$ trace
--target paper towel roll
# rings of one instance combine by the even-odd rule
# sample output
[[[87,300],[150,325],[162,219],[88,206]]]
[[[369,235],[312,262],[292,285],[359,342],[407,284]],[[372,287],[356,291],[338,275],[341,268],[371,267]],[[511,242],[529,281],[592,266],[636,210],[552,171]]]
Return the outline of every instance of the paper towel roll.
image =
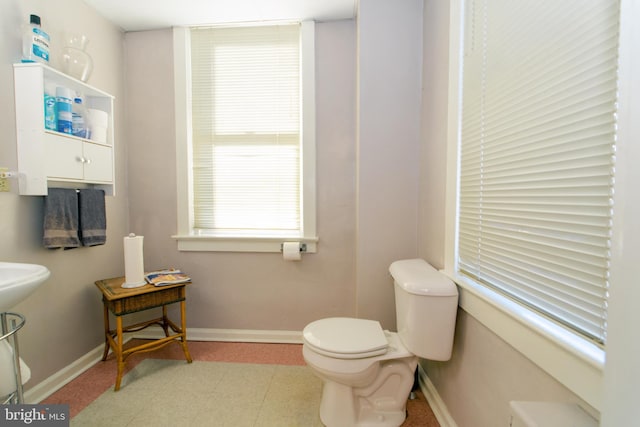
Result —
[[[286,261],[297,261],[301,260],[300,242],[284,242],[282,247],[283,259]]]
[[[124,237],[124,250],[125,272],[125,281],[122,287],[127,288],[133,288],[145,285],[144,272],[143,245],[143,236],[137,236],[133,233],[128,236]]]

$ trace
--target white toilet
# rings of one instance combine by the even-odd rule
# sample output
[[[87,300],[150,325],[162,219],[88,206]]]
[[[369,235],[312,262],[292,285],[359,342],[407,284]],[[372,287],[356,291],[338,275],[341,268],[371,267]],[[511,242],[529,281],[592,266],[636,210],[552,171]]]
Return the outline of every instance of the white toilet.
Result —
[[[451,357],[457,308],[458,292],[454,283],[420,258],[393,262],[389,270],[394,280],[397,325],[398,333],[383,331],[379,322],[372,320],[349,318],[328,318],[315,321],[306,326],[303,331],[303,355],[307,365],[324,381],[320,410],[321,421],[328,427],[367,426],[400,426],[406,417],[406,402],[414,382],[414,375],[419,357],[432,360],[445,361]]]

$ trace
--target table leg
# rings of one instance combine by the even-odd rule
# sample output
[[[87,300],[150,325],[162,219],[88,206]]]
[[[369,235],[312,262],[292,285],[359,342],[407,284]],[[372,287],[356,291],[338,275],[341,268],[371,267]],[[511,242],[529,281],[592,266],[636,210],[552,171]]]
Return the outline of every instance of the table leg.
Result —
[[[117,366],[117,374],[115,386],[114,390],[117,391],[120,389],[121,381],[124,370],[123,351],[123,331],[122,316],[116,316],[116,341],[117,347],[115,350],[116,354]]]
[[[105,340],[105,346],[103,354],[102,361],[105,361],[107,358],[110,346],[108,337],[109,337],[110,332],[109,317],[109,313],[108,308],[106,303],[104,303],[104,318]]]
[[[181,343],[187,362],[189,363],[193,362],[187,346],[186,333],[186,301],[183,299],[180,303],[181,319]]]
[[[162,327],[164,331],[165,335],[165,337],[169,337],[169,326],[167,314],[167,306],[163,304],[162,309]]]

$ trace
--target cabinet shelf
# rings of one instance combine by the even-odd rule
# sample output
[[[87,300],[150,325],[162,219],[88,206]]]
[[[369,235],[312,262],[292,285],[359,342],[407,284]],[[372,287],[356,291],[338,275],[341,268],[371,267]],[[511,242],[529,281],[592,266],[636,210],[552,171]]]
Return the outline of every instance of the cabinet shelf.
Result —
[[[76,136],[52,130],[46,129],[45,128],[44,133],[50,135],[54,138],[65,138],[73,140],[81,141],[101,146],[110,147],[110,144],[107,142],[102,142]]]
[[[14,64],[14,66],[19,191],[20,195],[46,195],[50,186],[64,186],[66,182],[78,187],[94,187],[104,189],[106,195],[115,195],[115,176],[113,106],[115,97],[103,91],[64,74],[48,66],[37,63]],[[83,95],[86,107],[105,111],[108,115],[107,140],[102,142],[44,129],[44,94],[45,84],[65,87]]]

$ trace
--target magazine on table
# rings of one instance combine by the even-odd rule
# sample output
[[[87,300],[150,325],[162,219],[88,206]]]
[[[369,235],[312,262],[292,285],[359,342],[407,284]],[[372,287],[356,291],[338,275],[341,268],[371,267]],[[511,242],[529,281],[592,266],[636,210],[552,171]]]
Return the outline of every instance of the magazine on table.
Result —
[[[145,280],[150,284],[157,286],[162,286],[174,284],[183,283],[191,281],[191,278],[184,273],[179,270],[161,270],[150,272],[145,274]]]

